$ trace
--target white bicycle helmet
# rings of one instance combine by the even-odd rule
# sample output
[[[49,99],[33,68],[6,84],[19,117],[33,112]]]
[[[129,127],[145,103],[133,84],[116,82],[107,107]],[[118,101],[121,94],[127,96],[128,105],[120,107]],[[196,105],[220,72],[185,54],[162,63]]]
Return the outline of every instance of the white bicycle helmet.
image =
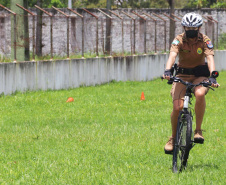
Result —
[[[182,23],[181,21],[182,26],[189,27],[198,27],[202,26],[203,22],[203,20],[201,16],[200,15],[193,12],[185,14],[183,18],[182,19]]]

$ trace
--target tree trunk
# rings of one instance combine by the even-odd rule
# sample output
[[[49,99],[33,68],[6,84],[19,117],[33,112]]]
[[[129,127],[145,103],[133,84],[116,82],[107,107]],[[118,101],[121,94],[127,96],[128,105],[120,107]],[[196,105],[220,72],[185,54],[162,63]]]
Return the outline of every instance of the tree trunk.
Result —
[[[105,54],[106,54],[110,55],[111,53],[111,19],[107,17],[106,18],[106,35],[105,50]],[[107,0],[107,12],[109,15],[110,13],[108,10],[112,9],[111,8],[111,0]]]
[[[30,59],[29,52],[29,38],[28,21],[28,17],[26,12],[20,8],[16,6],[17,3],[26,8],[27,8],[27,5],[28,1],[26,0],[11,0],[11,10],[17,14],[16,17],[16,33],[15,35],[13,30],[11,33],[11,43],[12,47],[11,52],[11,58],[12,60],[16,59],[18,61],[25,61]],[[14,25],[14,16],[12,16],[11,26],[13,29]],[[16,56],[15,58],[14,52],[15,50],[13,49],[16,49]],[[16,37],[16,42],[15,44],[14,41],[14,37]],[[16,44],[16,48],[14,48],[14,45]]]
[[[29,25],[28,16],[28,12],[24,11],[24,39],[25,55],[25,61],[29,61],[30,59],[30,50],[29,45],[30,41],[29,36]],[[27,10],[28,8],[28,0],[24,0],[24,6]]]
[[[172,42],[175,37],[175,22],[174,21],[170,19],[170,28],[169,43],[169,49],[170,47]],[[175,8],[174,10],[175,5],[175,1],[174,3],[175,0],[169,0],[170,11],[170,17],[174,18],[171,14],[174,14],[175,12]]]
[[[37,10],[37,21],[36,25],[37,23],[36,28],[36,55],[40,57],[41,55],[42,57],[42,11],[38,9]],[[42,7],[42,0],[38,0],[37,2],[37,6]]]

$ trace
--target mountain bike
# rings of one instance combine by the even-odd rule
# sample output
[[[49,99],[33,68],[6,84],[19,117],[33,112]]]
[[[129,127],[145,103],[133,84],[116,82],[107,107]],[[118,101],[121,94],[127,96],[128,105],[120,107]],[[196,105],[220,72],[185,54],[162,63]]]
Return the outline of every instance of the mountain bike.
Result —
[[[214,92],[214,89],[210,87],[212,83],[206,82],[202,82],[197,84],[193,84],[189,82],[184,81],[178,77],[172,76],[168,82],[166,83],[171,84],[174,82],[178,83],[182,83],[186,88],[186,92],[184,98],[184,103],[183,108],[179,113],[177,125],[176,137],[175,139],[173,153],[173,172],[177,173],[178,171],[180,172],[184,170],[186,168],[190,150],[194,147],[194,137],[192,129],[192,123],[193,117],[192,112],[190,107],[193,90],[193,88],[194,88],[201,85],[205,87],[207,87],[213,90]]]

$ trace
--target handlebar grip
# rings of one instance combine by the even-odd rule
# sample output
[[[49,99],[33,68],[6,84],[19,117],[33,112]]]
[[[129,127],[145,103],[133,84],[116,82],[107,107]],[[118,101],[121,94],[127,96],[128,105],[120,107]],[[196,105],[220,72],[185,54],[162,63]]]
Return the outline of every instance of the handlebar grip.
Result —
[[[207,85],[210,86],[213,84],[209,82],[208,81]]]
[[[205,84],[201,84],[205,87],[208,87],[212,85],[212,83],[208,82],[203,83]]]
[[[173,80],[170,80],[166,83],[170,85],[173,84]]]
[[[167,84],[171,85],[174,81],[173,77],[172,79],[171,77],[170,80],[168,80]],[[162,80],[165,78],[161,77]]]

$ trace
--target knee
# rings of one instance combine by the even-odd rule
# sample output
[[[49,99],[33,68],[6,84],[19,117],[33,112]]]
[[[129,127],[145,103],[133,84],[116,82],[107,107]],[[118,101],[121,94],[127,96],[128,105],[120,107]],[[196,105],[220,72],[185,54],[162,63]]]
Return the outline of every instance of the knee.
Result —
[[[195,94],[196,100],[200,101],[198,100],[204,100],[205,98],[205,92],[203,91],[196,91]]]
[[[173,111],[178,114],[179,114],[179,111],[182,110],[183,106],[183,104],[174,104],[173,107]]]

